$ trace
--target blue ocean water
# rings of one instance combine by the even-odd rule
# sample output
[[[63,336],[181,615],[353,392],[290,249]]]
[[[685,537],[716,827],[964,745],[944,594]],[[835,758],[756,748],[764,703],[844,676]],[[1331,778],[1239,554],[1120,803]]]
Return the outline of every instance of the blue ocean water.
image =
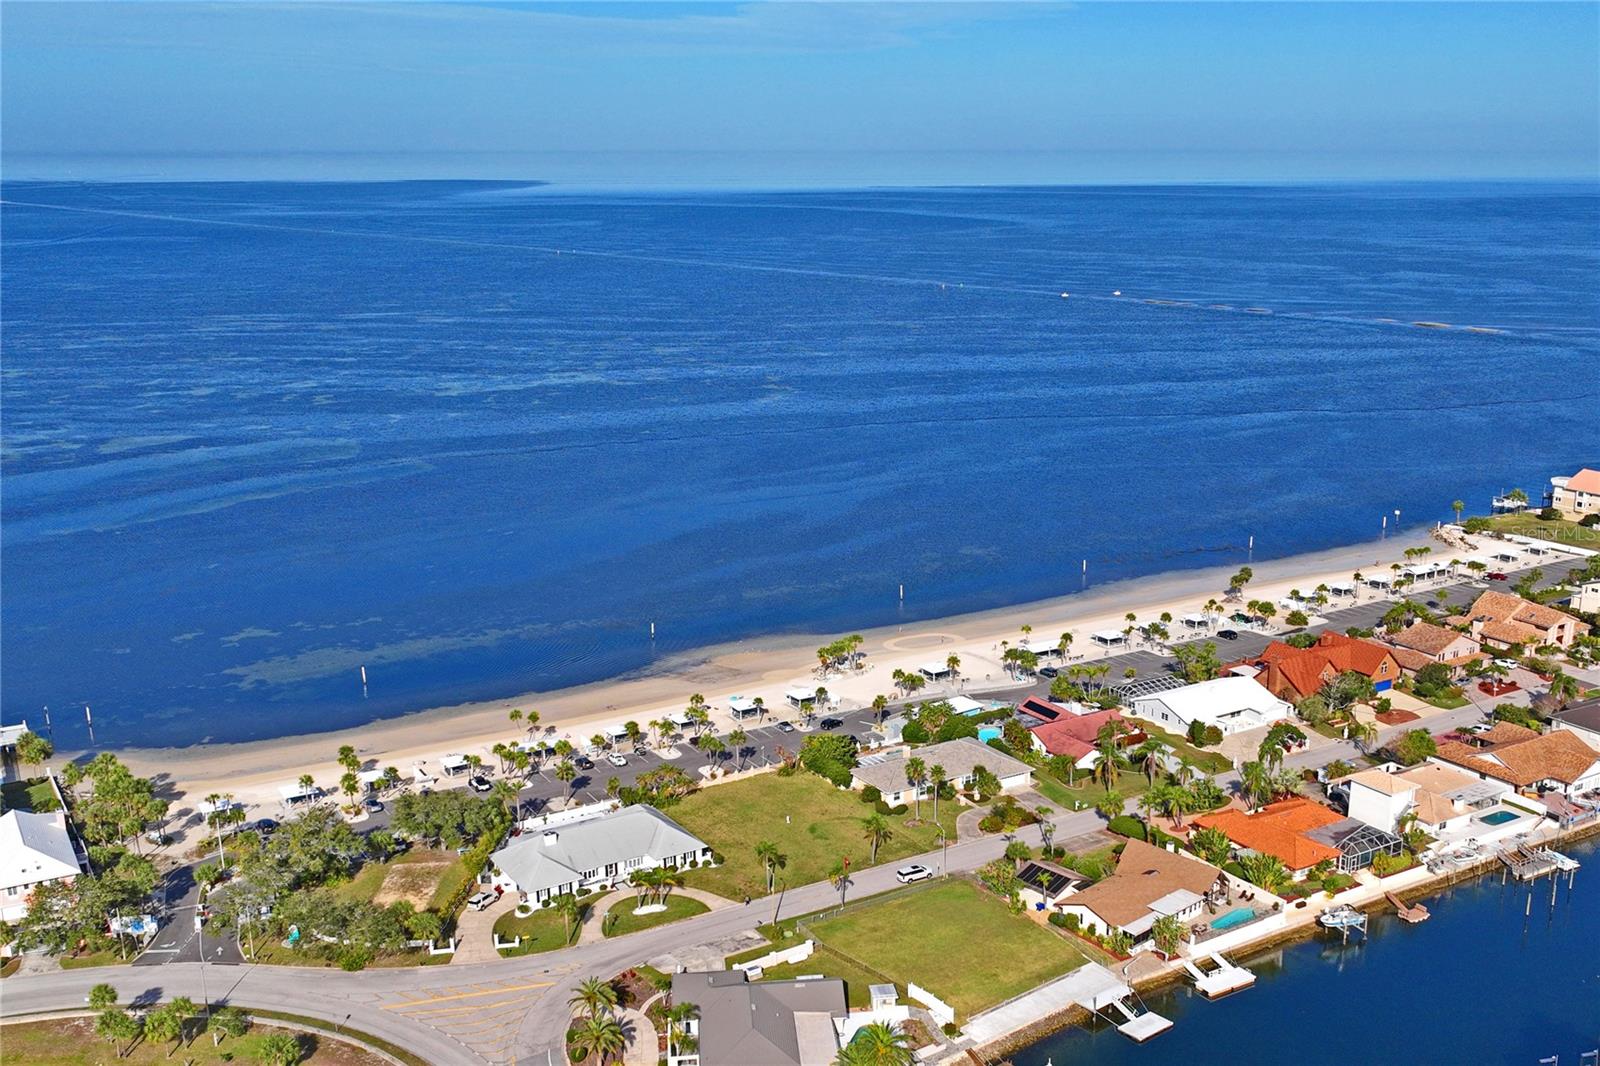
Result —
[[[1152,1066],[1159,1063],[1332,1066],[1352,1062],[1433,1066],[1535,1066],[1542,1062],[1580,1063],[1600,1045],[1600,888],[1595,869],[1600,850],[1593,841],[1564,849],[1583,864],[1570,884],[1562,877],[1552,906],[1550,881],[1504,885],[1496,872],[1422,898],[1432,915],[1426,923],[1406,925],[1391,913],[1372,916],[1366,943],[1356,933],[1347,945],[1330,933],[1251,957],[1229,956],[1258,974],[1254,987],[1218,1001],[1208,1001],[1186,985],[1148,998],[1148,1007],[1175,1022],[1171,1030],[1139,1046],[1109,1026],[1065,1030],[1009,1057],[1016,1066]]]
[[[708,643],[786,631],[841,631],[1071,592],[1085,557],[1096,581],[1239,559],[1252,533],[1258,558],[1367,539],[1394,507],[1410,522],[1447,518],[1453,497],[1482,508],[1491,493],[1600,460],[1600,192],[1593,186],[1473,185],[606,192],[527,184],[438,182],[375,184],[5,184],[3,193],[2,710],[7,722],[52,708],[58,745],[82,743],[81,704],[93,705],[99,743],[191,743],[277,736],[612,676]],[[1502,332],[1417,327],[1419,320]]]

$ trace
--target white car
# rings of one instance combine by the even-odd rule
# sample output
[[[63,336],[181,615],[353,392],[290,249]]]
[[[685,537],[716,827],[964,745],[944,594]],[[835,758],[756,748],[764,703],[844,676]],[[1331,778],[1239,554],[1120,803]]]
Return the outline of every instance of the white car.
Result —
[[[1497,658],[1493,660],[1495,664],[1509,670],[1520,668],[1522,664],[1518,660],[1506,658]]]
[[[901,884],[908,884],[933,877],[932,871],[920,864],[912,864],[896,870],[895,877]]]
[[[491,905],[495,900],[496,896],[493,892],[485,891],[480,891],[468,899],[467,905],[476,911],[481,911]]]
[[[613,751],[606,756],[608,762],[612,765],[618,767],[625,767],[627,764],[627,759],[622,755]]]

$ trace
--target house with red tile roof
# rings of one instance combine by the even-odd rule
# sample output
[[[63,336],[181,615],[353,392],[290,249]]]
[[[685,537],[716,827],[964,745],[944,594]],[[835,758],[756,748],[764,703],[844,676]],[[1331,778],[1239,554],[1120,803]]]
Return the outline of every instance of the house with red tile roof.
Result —
[[[1583,468],[1571,477],[1552,477],[1551,505],[1566,518],[1577,521],[1588,515],[1600,513],[1600,470]]]
[[[1390,647],[1402,670],[1411,675],[1431,664],[1441,663],[1449,667],[1453,676],[1459,676],[1469,663],[1484,658],[1479,641],[1467,633],[1426,622],[1418,621],[1397,633],[1385,635],[1383,639]]]
[[[1484,734],[1479,734],[1471,744],[1455,740],[1442,743],[1430,761],[1454,767],[1484,780],[1504,781],[1522,791],[1555,792],[1572,795],[1600,787],[1600,753],[1569,730],[1559,730],[1543,734],[1503,721]]]
[[[1574,639],[1589,632],[1589,626],[1573,616],[1554,608],[1526,600],[1518,596],[1494,591],[1484,591],[1460,619],[1467,625],[1472,636],[1492,646],[1507,647],[1514,644],[1532,646],[1548,644],[1564,648],[1571,646]]]
[[[1271,642],[1251,663],[1260,669],[1255,679],[1280,698],[1294,703],[1315,693],[1326,683],[1347,672],[1355,672],[1370,679],[1379,692],[1389,689],[1401,677],[1401,667],[1392,650],[1384,645],[1331,632],[1319,633],[1316,643],[1303,649],[1278,641]]]
[[[1326,860],[1346,874],[1369,864],[1376,853],[1398,854],[1403,845],[1399,838],[1358,819],[1350,818],[1305,797],[1295,797],[1267,805],[1252,814],[1232,807],[1193,817],[1191,825],[1218,829],[1242,851],[1276,856],[1297,880],[1304,878],[1314,866]]]
[[[1078,705],[1059,704],[1036,697],[1028,697],[1017,706],[1032,736],[1034,749],[1046,754],[1068,756],[1080,770],[1089,768],[1098,760],[1097,745],[1100,730],[1111,721],[1123,722],[1128,728],[1120,740],[1120,746],[1125,748],[1141,744],[1148,736],[1124,718],[1118,710],[1089,710]]]

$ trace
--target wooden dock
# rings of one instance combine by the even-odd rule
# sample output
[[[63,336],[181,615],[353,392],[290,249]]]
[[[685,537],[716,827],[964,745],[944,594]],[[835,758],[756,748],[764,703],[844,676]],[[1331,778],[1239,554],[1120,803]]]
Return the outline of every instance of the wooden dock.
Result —
[[[1399,918],[1409,923],[1418,923],[1426,920],[1430,915],[1428,909],[1421,904],[1408,905],[1393,892],[1385,892],[1385,898],[1394,906]]]

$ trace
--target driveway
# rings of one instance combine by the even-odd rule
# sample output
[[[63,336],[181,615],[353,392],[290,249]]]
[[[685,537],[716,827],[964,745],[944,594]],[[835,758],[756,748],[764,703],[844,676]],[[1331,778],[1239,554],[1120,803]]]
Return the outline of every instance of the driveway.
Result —
[[[500,917],[514,909],[517,895],[509,892],[502,895],[493,903],[481,911],[465,908],[457,920],[456,931],[457,942],[456,950],[450,961],[450,966],[495,961],[500,957],[493,943],[493,927]]]

